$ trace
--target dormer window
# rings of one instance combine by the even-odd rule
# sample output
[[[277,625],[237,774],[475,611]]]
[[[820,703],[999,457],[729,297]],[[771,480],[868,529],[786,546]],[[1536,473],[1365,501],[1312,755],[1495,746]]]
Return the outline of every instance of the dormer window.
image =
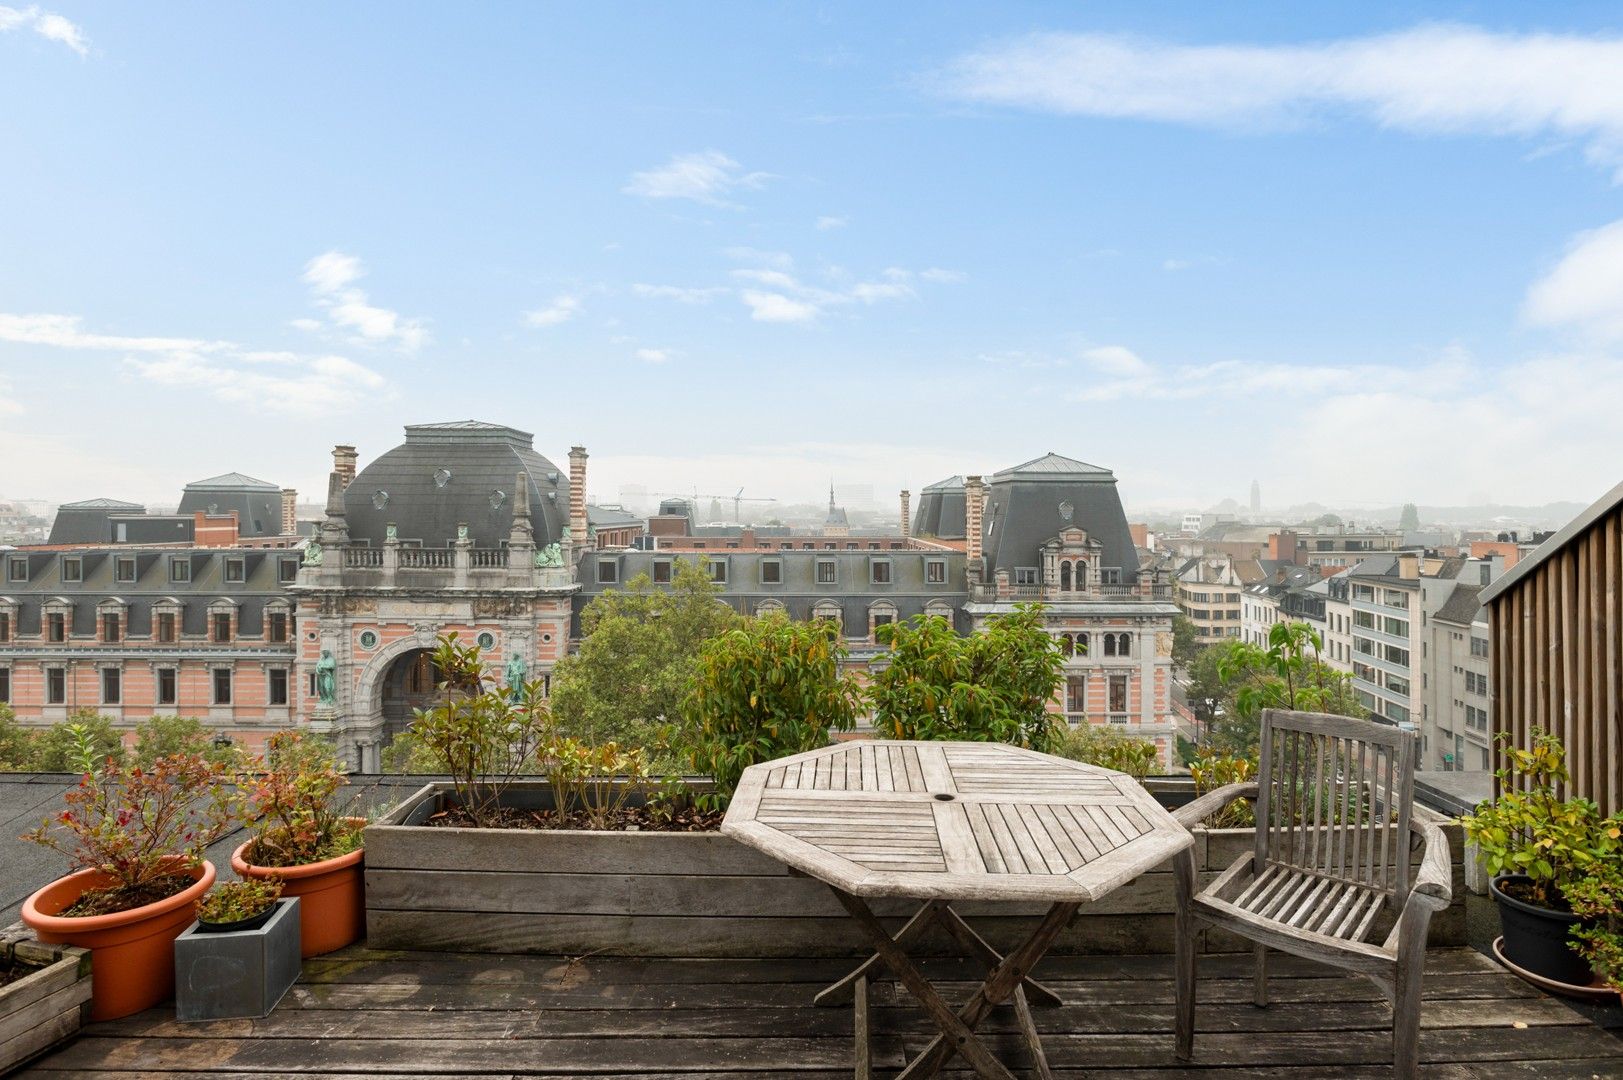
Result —
[[[61,567],[61,580],[65,583],[77,583],[83,581],[83,568],[82,557],[63,557]]]
[[[119,583],[134,583],[136,579],[136,561],[133,557],[121,556],[115,559],[115,581]]]
[[[7,579],[12,582],[27,582],[29,577],[28,570],[28,558],[19,556],[8,559],[7,566]]]
[[[239,556],[225,559],[224,568],[224,580],[228,583],[241,583],[245,581],[245,561]]]

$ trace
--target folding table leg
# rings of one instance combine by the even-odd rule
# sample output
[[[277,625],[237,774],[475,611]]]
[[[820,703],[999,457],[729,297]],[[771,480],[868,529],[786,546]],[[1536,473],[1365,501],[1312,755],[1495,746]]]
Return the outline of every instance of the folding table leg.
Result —
[[[910,992],[943,1033],[930,1046],[950,1044],[984,1080],[1014,1080],[1013,1074],[994,1057],[971,1030],[985,1015],[984,1011],[968,1024],[947,1004],[860,898],[830,886],[832,892],[870,939],[885,964]],[[915,1072],[919,1058],[902,1075],[910,1077],[934,1076],[945,1059],[945,1053],[928,1072]],[[1001,977],[1011,961],[1005,961],[988,979],[971,1003],[984,996],[989,985]],[[1015,955],[1020,956],[1032,943],[1028,941]],[[1055,905],[1069,908],[1066,921],[1076,905]],[[1005,997],[1011,990],[1005,985],[1000,994]],[[1010,985],[1018,985],[1019,977],[1014,976]],[[1053,940],[1050,934],[1043,947]]]
[[[996,968],[1005,958],[988,943],[947,904],[941,904],[936,911],[937,921],[956,941],[968,956],[980,959],[990,971]],[[1030,977],[1026,977],[1022,984],[1032,1002],[1046,1006],[1060,1006],[1064,1001],[1053,991]]]
[[[1080,905],[1076,903],[1061,902],[1053,905],[1030,937],[1004,959],[954,1017],[960,1027],[972,1033],[994,1006],[1010,997],[1021,985],[1026,975],[1069,923]],[[897,1080],[917,1080],[935,1076],[953,1052],[963,1053],[970,1064],[980,1070],[967,1051],[970,1045],[983,1050],[978,1042],[965,1043],[960,1039],[947,1037],[955,1035],[956,1029],[938,1022],[942,1032],[898,1075]],[[1035,1046],[1037,1042],[1034,1025],[1027,1037]],[[939,995],[932,994],[939,1003]]]
[[[814,997],[814,1005],[821,1006],[843,1005],[851,1001],[855,985],[859,980],[872,978],[875,972],[884,965],[880,955],[876,953],[843,978],[821,991]],[[904,945],[929,926],[936,909],[946,907],[946,901],[929,901],[903,926],[894,939],[898,945]]]
[[[870,1029],[870,1018],[868,1000],[869,979],[864,976],[856,980],[854,992],[854,1036],[855,1080],[872,1080]]]

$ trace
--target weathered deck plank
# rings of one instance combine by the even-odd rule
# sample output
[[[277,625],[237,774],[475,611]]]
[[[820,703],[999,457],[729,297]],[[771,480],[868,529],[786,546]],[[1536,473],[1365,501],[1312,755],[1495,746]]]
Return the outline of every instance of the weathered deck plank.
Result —
[[[652,1080],[716,1076],[747,1080],[822,1080],[851,1075],[851,1012],[811,1006],[814,991],[843,973],[849,961],[814,959],[721,961],[591,957],[573,963],[559,957],[381,952],[359,948],[306,962],[305,976],[270,1018],[180,1025],[166,1008],[90,1027],[78,1041],[39,1062],[26,1075],[43,1080],[148,1080],[162,1075],[237,1080],[330,1076],[346,1080],[403,1080],[407,1078],[632,1076]],[[1181,1064],[1172,1057],[1172,958],[1131,956],[1049,958],[1038,972],[1067,1004],[1032,1010],[1057,1079],[1105,1075],[1115,1080],[1164,1080],[1196,1077],[1249,1080],[1320,1075],[1358,1079],[1390,1076],[1390,1012],[1374,987],[1326,968],[1283,956],[1271,971],[1269,1009],[1252,1007],[1249,956],[1203,957],[1197,1061]],[[1437,1080],[1623,1077],[1623,1042],[1554,999],[1536,993],[1475,952],[1451,948],[1429,952],[1421,1035],[1422,1075]],[[895,982],[880,979],[871,986],[876,1072],[886,1076],[928,1040],[934,1029]],[[983,974],[976,963],[931,957],[920,962],[950,999],[969,993]],[[1026,1063],[1012,1010],[999,1009],[983,1025],[991,1047],[1018,1071]]]

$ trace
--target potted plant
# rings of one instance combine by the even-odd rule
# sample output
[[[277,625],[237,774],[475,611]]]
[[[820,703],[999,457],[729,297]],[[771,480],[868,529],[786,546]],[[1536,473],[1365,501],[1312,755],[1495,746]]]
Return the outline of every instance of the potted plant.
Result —
[[[194,902],[214,883],[215,869],[204,857],[209,845],[226,834],[240,821],[240,804],[228,770],[197,755],[175,755],[157,760],[150,768],[127,767],[111,757],[86,770],[78,787],[67,792],[61,813],[24,837],[69,856],[75,871],[47,885],[25,900],[21,916],[42,942],[74,945],[92,950],[93,977],[93,1019],[115,1019],[149,1007],[172,996],[174,979],[172,943],[191,921]]]
[[[256,929],[270,919],[283,888],[280,878],[248,878],[237,881],[218,883],[196,902],[195,912],[202,933],[228,933]]]
[[[248,802],[252,836],[232,853],[231,866],[242,879],[280,879],[283,895],[301,898],[301,956],[308,957],[331,952],[363,937],[365,929],[362,834],[366,818],[335,807],[336,795],[345,780],[329,743],[296,731],[281,731],[269,737],[256,775],[251,775]]]
[[[1468,837],[1477,845],[1491,878],[1490,889],[1500,911],[1504,956],[1511,964],[1544,979],[1576,987],[1588,986],[1594,978],[1588,962],[1573,946],[1572,930],[1584,928],[1585,916],[1573,906],[1574,895],[1586,895],[1574,888],[1591,874],[1623,859],[1623,833],[1617,818],[1605,819],[1590,799],[1559,800],[1555,788],[1569,779],[1559,738],[1535,728],[1529,749],[1512,746],[1501,736],[1510,764],[1498,774],[1503,788],[1497,801],[1485,803],[1461,820]]]
[[[1623,859],[1614,859],[1594,866],[1587,875],[1566,889],[1566,897],[1573,910],[1584,922],[1572,928],[1573,948],[1587,961],[1595,979],[1623,996]],[[1614,840],[1623,829],[1623,814],[1614,814],[1609,821],[1609,832]]]

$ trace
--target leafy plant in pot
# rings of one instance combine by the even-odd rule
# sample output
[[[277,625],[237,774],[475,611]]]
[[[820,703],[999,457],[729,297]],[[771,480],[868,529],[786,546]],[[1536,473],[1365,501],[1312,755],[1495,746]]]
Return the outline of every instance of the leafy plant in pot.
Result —
[[[1490,890],[1500,911],[1505,957],[1513,964],[1545,979],[1577,987],[1589,985],[1594,977],[1584,956],[1576,949],[1572,931],[1585,929],[1585,916],[1572,905],[1581,881],[1623,858],[1623,819],[1602,817],[1596,804],[1585,798],[1558,800],[1555,790],[1568,779],[1563,746],[1557,737],[1535,728],[1529,748],[1516,747],[1500,736],[1510,764],[1498,774],[1503,790],[1497,801],[1485,803],[1461,820],[1467,835],[1478,847],[1491,878]]]
[[[307,958],[335,950],[363,937],[365,924],[362,835],[365,817],[337,806],[338,793],[345,781],[329,743],[296,731],[284,731],[269,737],[257,771],[246,776],[252,837],[232,853],[231,866],[241,878],[261,880],[278,879],[282,884],[282,895],[300,897],[301,955]]]
[[[273,915],[283,887],[279,878],[249,879],[218,883],[196,902],[195,911],[202,933],[222,933],[252,930],[262,926]]]
[[[35,892],[23,903],[22,918],[42,942],[77,945],[92,950],[93,982],[92,1019],[111,1020],[152,1006],[172,996],[174,984],[173,942],[191,921],[193,904],[213,884],[216,869],[204,858],[208,845],[228,834],[240,821],[241,803],[229,770],[198,755],[181,754],[158,759],[149,767],[127,766],[112,758],[88,765],[78,786],[64,795],[65,809],[23,837],[69,856],[75,871]]]

